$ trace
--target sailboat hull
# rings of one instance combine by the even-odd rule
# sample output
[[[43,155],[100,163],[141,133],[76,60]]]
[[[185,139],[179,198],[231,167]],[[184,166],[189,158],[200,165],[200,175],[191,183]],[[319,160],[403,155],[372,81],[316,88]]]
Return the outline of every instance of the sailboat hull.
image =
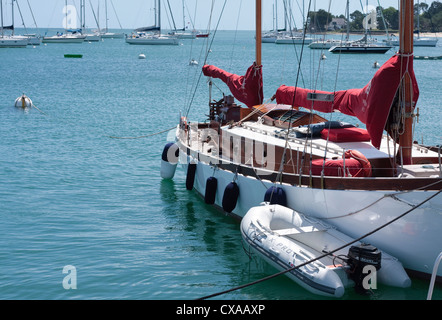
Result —
[[[178,39],[173,37],[160,36],[158,37],[127,37],[126,39],[126,43],[133,45],[179,45],[179,41]]]
[[[370,54],[374,53],[383,54],[390,50],[392,48],[389,46],[377,46],[369,45],[365,46],[363,45],[359,46],[355,46],[351,45],[349,46],[334,46],[329,49],[330,52],[335,53],[355,53],[366,54]]]
[[[22,48],[26,47],[28,43],[27,39],[20,38],[14,37],[0,37],[0,48]]]
[[[101,33],[101,38],[124,38],[124,33]]]
[[[433,38],[414,38],[413,42],[413,46],[416,47],[436,47],[438,40],[439,39]],[[392,42],[391,40],[391,45],[398,46],[399,46],[399,40],[393,40]]]
[[[85,40],[86,36],[52,36],[48,37],[43,37],[42,43],[83,43]]]

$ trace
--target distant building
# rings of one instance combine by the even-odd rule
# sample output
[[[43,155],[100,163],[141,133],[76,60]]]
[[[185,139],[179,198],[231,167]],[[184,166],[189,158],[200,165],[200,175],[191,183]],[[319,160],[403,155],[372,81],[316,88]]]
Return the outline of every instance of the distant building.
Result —
[[[340,30],[346,27],[346,19],[342,18],[333,18],[331,22],[329,24],[327,28],[328,31]]]

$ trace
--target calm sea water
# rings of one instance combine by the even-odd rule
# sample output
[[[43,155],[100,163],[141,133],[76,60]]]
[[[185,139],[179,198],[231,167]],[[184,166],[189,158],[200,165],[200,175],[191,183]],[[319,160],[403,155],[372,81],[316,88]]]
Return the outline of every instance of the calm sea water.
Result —
[[[238,222],[205,204],[199,196],[185,189],[184,174],[178,169],[173,181],[162,181],[159,174],[161,151],[168,138],[166,133],[149,136],[175,126],[181,112],[185,112],[189,101],[193,101],[189,117],[203,120],[207,111],[208,92],[206,79],[198,79],[206,43],[202,40],[184,40],[181,46],[130,46],[121,39],[107,39],[98,43],[68,44],[50,44],[22,49],[0,49],[0,138],[0,299],[144,299],[151,300],[194,299],[236,287],[275,273],[273,269],[256,257],[250,260],[243,250]],[[385,62],[392,54],[361,56],[347,55],[340,58],[330,53],[319,67],[319,51],[266,44],[263,48],[265,94],[268,99],[280,84],[315,85],[318,89],[333,90],[337,79],[336,89],[365,86],[375,71],[371,66],[374,61]],[[441,143],[440,127],[442,94],[440,90],[442,61],[415,61],[415,68],[421,91],[419,123],[415,135],[418,140],[432,145]],[[254,41],[252,32],[218,32],[208,62],[242,75],[254,59]],[[216,299],[324,299],[306,291],[282,276],[259,284],[220,296]],[[412,287],[407,289],[392,288],[379,285],[372,296],[361,296],[348,289],[344,299],[425,299],[429,283],[414,278]],[[25,111],[14,108],[13,103],[23,92],[30,97],[37,108]],[[416,48],[416,54],[442,55],[442,47],[433,48]],[[64,277],[73,276],[74,267],[76,272],[76,289],[65,289]],[[303,55],[302,74],[297,75],[296,55]],[[224,87],[218,82],[212,98],[219,99]],[[83,59],[65,59],[66,52],[83,54]],[[442,289],[436,286],[432,299],[442,299]],[[197,82],[201,89],[194,95],[188,93]],[[310,80],[321,72],[325,80],[317,82]],[[199,66],[188,66],[191,57],[201,62]],[[137,59],[140,53],[147,55],[145,60]],[[136,139],[115,139],[141,136],[148,136]],[[336,77],[338,63],[341,69]]]

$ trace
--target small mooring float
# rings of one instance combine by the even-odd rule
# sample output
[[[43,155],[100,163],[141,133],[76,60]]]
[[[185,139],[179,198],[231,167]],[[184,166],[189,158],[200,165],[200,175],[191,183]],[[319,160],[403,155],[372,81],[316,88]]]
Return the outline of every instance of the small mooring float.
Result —
[[[64,58],[81,58],[84,56],[81,54],[64,54]]]
[[[139,53],[138,59],[146,59],[146,55],[142,53],[140,55]]]
[[[357,290],[367,291],[367,284],[373,288],[377,281],[386,285],[404,288],[411,286],[411,281],[400,262],[395,258],[371,245],[358,242],[322,221],[304,215],[286,207],[276,204],[264,203],[260,206],[252,207],[241,221],[241,232],[244,241],[249,248],[271,265],[280,271],[291,270],[285,273],[292,280],[314,294],[339,298],[344,295],[346,288],[353,287]],[[369,276],[370,283],[365,279]]]
[[[14,102],[15,107],[24,109],[28,108],[31,108],[33,105],[32,101],[29,97],[24,94],[21,94],[23,95],[19,97],[15,100],[15,104]]]

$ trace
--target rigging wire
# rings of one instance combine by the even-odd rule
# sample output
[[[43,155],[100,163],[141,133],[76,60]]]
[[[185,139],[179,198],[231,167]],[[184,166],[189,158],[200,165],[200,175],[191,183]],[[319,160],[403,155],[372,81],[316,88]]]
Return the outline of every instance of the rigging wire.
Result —
[[[296,94],[299,78],[301,71],[301,65],[305,44],[305,38],[306,34],[305,32],[307,24],[310,9],[311,5],[311,0],[310,0],[308,6],[308,10],[307,19],[305,19],[305,25],[303,26],[304,30],[303,35],[303,39],[301,49],[300,57],[298,61],[298,70],[295,83],[295,89],[291,105],[290,112],[292,113],[288,118],[289,123],[286,134],[284,150],[281,159],[280,168],[274,182],[275,184],[278,179],[281,185],[282,183],[282,178],[284,166],[284,163],[288,147],[288,139],[291,127],[293,122],[292,123],[291,119],[294,114],[293,112],[294,110],[294,106]]]
[[[192,55],[194,44],[194,39],[192,39],[190,49],[189,59],[193,59]],[[187,88],[189,84],[189,80],[190,76],[189,77],[190,71],[190,69],[188,69],[186,80],[186,87]],[[194,20],[196,20],[196,15],[198,3],[198,1],[197,0],[195,4],[194,15]],[[184,100],[184,108],[186,107],[188,102],[188,98],[186,97]],[[200,60],[201,54],[199,55],[198,61]],[[193,81],[192,88],[195,81],[195,77]],[[193,91],[188,91],[186,88],[186,93],[187,92],[191,92]],[[193,28],[195,31],[193,22],[192,22]],[[191,21],[193,20],[190,18]],[[196,77],[196,72],[195,75]]]
[[[215,28],[214,33],[209,46],[209,41],[207,41],[207,47],[203,65],[206,65],[207,63],[208,56],[217,32],[221,18],[225,9],[226,4],[228,0],[225,0],[218,20]],[[196,90],[201,80],[203,73],[202,69],[201,69],[193,94],[189,103],[189,105],[185,114],[186,119],[187,118],[194,99],[196,94]],[[211,20],[214,4],[214,0],[212,0],[212,6],[211,11],[210,18]]]
[[[239,6],[238,13],[235,30],[234,41],[233,39],[232,50],[230,60],[229,72],[232,68],[233,57],[234,53],[236,44],[238,28],[239,23],[240,15],[242,4],[242,0],[241,0]]]
[[[440,190],[434,194],[400,215],[392,220],[369,232],[358,238],[335,249],[321,255],[304,263],[287,269],[271,275],[257,280],[243,285],[220,292],[202,297],[195,300],[203,300],[224,294],[238,290],[272,279],[276,277],[295,270],[300,268],[313,262],[323,258],[329,255],[345,248],[375,233],[391,224],[396,221],[402,218],[419,207],[433,198],[440,194],[442,190]]]

